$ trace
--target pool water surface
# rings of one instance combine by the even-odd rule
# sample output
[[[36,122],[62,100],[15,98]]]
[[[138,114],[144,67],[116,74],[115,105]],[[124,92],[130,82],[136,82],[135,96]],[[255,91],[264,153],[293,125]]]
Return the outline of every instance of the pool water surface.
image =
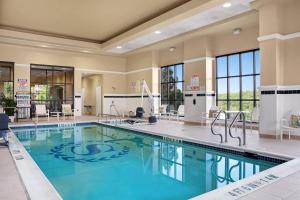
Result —
[[[138,133],[132,131],[120,129],[102,125],[86,125],[62,128],[54,127],[31,129],[26,128],[13,131],[40,168],[59,193],[64,200],[86,199],[91,200],[132,199],[187,199],[197,196],[265,170],[278,164],[268,161],[245,157],[241,155],[229,153],[208,148],[162,140],[161,138]]]

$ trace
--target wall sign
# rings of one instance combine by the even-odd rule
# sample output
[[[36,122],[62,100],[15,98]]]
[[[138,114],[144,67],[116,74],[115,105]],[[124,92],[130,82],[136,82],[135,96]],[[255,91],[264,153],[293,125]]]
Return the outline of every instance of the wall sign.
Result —
[[[194,90],[199,90],[200,84],[200,77],[197,75],[193,75],[191,78],[191,86],[190,84],[191,90],[196,91]]]
[[[24,78],[18,78],[17,81],[17,85],[16,90],[20,92],[20,91],[24,92],[29,91],[29,86],[28,79]]]

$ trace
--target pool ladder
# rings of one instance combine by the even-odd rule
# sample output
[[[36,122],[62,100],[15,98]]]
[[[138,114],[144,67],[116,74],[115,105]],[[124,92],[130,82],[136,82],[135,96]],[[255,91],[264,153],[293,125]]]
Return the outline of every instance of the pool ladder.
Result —
[[[222,110],[220,110],[213,121],[211,125],[211,130],[212,134],[220,137],[220,143],[227,143],[228,141],[228,134],[229,132],[229,136],[234,139],[237,139],[239,143],[239,146],[246,145],[246,121],[244,112],[241,111],[237,113],[229,125],[228,127],[228,117],[226,111]],[[242,138],[239,136],[234,136],[232,133],[232,128],[238,121],[239,117],[243,118],[242,119]],[[225,115],[224,122],[224,140],[223,138],[223,134],[221,133],[217,133],[214,128],[217,121],[220,120],[220,115],[223,114]]]

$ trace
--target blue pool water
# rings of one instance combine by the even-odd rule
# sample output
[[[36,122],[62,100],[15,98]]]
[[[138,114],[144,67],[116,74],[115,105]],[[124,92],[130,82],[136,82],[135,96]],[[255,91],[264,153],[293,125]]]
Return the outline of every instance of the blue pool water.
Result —
[[[64,128],[53,127],[33,129],[16,129],[14,132],[32,157],[56,189],[65,200],[85,200],[136,199],[187,199],[207,192],[275,166],[276,163],[245,157],[241,155],[228,153],[198,146],[174,143],[155,137],[120,129],[99,125],[88,125]]]

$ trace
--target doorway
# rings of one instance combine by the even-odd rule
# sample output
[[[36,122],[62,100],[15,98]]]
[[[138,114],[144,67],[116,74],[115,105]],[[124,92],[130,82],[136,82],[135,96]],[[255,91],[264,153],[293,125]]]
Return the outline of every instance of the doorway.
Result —
[[[83,115],[90,115],[95,116],[99,114],[102,114],[102,75],[96,74],[82,74],[82,103],[83,101],[82,111]]]

